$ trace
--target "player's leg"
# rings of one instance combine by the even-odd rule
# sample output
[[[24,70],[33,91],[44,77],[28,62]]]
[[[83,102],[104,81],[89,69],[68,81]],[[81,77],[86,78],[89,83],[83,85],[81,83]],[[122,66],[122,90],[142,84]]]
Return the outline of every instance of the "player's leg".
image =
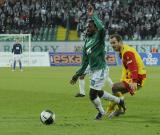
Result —
[[[98,95],[98,90],[97,90],[90,88],[90,90],[89,94],[91,102],[93,103],[95,107],[98,111],[98,113],[95,119],[100,120],[101,119],[104,114],[105,116],[105,112],[102,106],[101,100],[100,99]]]
[[[84,74],[79,77],[79,93],[76,94],[75,97],[84,97],[85,95],[85,79],[84,79],[87,73],[88,75],[90,71],[90,67],[88,65],[84,73]]]
[[[22,64],[21,60],[19,60],[19,65],[21,71],[22,69]]]
[[[79,93],[76,94],[75,97],[84,97],[85,95],[85,81],[84,77],[85,79],[85,74],[79,77]]]
[[[105,71],[105,70],[100,69],[102,70],[92,71],[90,73],[90,90],[89,94],[91,102],[93,103],[95,107],[98,111],[98,113],[95,119],[98,120],[102,119],[102,118],[105,114],[105,112],[102,105],[101,101],[99,97],[99,91],[101,91],[101,90],[104,85],[106,76]],[[103,91],[102,94],[103,96]]]
[[[19,65],[20,70],[22,71],[22,64],[21,59],[21,55],[18,55],[18,59]]]
[[[13,69],[11,70],[15,71],[17,58],[16,59],[16,55],[13,55]]]
[[[107,67],[106,72],[106,80],[108,84],[108,85],[111,89],[113,86],[113,82],[110,77],[109,74],[109,67]]]
[[[108,76],[106,80],[107,80],[109,87],[112,88],[113,86],[113,82],[109,76]]]
[[[79,77],[79,86],[80,94],[85,95],[85,81],[84,77],[85,79],[85,74]]]
[[[109,74],[109,66],[107,69],[107,76],[106,80],[108,84],[108,85],[111,89],[113,86],[113,82],[110,77]],[[114,108],[111,108],[112,104],[112,103],[117,104],[114,102],[109,101],[109,105],[107,105],[107,112],[106,110],[107,113],[112,112]],[[109,107],[108,108],[108,106],[109,106]]]
[[[116,84],[115,82],[112,88],[112,93],[117,96],[123,96],[121,95],[127,93],[128,93],[127,87],[126,86],[124,82],[117,82]],[[122,94],[120,94],[121,92]]]
[[[101,119],[101,118],[105,113],[105,112],[101,104],[101,102],[100,98],[103,98],[107,100],[116,102],[118,104],[123,107],[124,105],[124,101],[117,97],[105,91],[101,90],[104,85],[106,78],[106,73],[104,69],[96,71],[95,70],[92,74],[91,72],[90,88],[90,98],[92,102],[95,106],[96,108],[99,112],[97,116],[96,115],[96,119]]]
[[[119,106],[113,102],[109,102],[109,106],[107,108],[107,114],[109,114],[108,117],[111,118],[115,116],[117,116],[121,114],[124,114],[125,110],[123,109]],[[112,91],[113,95],[114,95],[121,98],[121,99],[125,99],[124,98],[123,94],[128,92],[128,91],[124,83],[122,82],[117,82],[119,83],[115,83],[112,88]]]
[[[13,70],[15,70],[16,66],[16,60],[14,60],[13,66]]]
[[[121,105],[119,106],[123,108],[124,111],[124,100],[121,99],[115,96],[114,96],[107,92],[102,90],[96,90],[91,88],[90,91],[90,98],[92,102],[95,106],[99,113],[97,114],[96,118],[97,120],[101,119],[104,114],[105,116],[105,112],[102,106],[100,98],[103,98],[110,101],[114,101],[116,104]]]
[[[112,90],[113,94],[119,97],[124,98],[123,95],[123,94],[128,93],[132,94],[131,95],[135,94],[136,91],[130,88],[129,84],[130,80],[126,81],[128,80],[122,82],[116,83],[114,84]],[[109,114],[109,118],[111,118],[115,116],[119,116],[120,114],[124,114],[124,113],[121,108],[122,107],[117,106],[119,107],[117,108],[112,112]],[[145,79],[139,79],[137,83],[138,87],[137,88],[138,91],[141,87],[142,89],[142,87],[144,84]],[[113,102],[111,107],[110,105],[110,107],[114,108],[115,106],[115,105]]]

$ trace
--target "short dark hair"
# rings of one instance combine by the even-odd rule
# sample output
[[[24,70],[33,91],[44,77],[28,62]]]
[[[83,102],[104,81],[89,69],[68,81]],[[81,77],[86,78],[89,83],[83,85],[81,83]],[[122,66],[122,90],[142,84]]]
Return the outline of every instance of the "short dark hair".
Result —
[[[122,41],[122,37],[118,34],[112,34],[112,36],[111,34],[109,38],[111,39],[114,38],[117,38],[115,39],[119,42]]]

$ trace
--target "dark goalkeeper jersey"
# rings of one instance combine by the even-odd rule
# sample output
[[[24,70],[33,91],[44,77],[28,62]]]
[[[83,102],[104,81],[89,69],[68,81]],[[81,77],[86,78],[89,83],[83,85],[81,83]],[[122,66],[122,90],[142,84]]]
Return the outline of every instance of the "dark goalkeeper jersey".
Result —
[[[102,69],[106,67],[105,56],[105,31],[104,27],[102,23],[95,14],[92,17],[92,19],[94,22],[98,30],[93,36],[89,37],[86,38],[85,43],[83,49],[83,55],[81,67],[76,73],[79,76],[83,74],[85,70],[88,65],[90,66],[90,70],[92,71]]]
[[[15,43],[14,46],[13,44],[12,53],[17,54],[21,54],[22,52],[22,45],[18,43]]]

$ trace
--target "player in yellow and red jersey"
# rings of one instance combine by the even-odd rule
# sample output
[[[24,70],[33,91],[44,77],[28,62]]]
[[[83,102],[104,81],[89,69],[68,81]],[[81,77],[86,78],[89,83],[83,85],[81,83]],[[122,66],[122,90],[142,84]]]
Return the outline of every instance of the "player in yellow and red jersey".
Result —
[[[144,64],[140,56],[136,50],[137,49],[135,49],[127,44],[124,44],[120,35],[116,34],[112,35],[111,35],[109,39],[111,45],[114,50],[114,51],[119,52],[119,56],[121,57],[122,63],[122,74],[121,81],[113,84],[112,91],[113,94],[119,97],[125,98],[122,95],[129,92],[131,95],[134,95],[136,91],[142,87],[146,78],[146,72]],[[110,103],[108,108],[107,109],[108,117],[111,118],[115,116],[117,116],[124,113],[125,112],[122,112],[120,107],[116,107],[115,103]]]

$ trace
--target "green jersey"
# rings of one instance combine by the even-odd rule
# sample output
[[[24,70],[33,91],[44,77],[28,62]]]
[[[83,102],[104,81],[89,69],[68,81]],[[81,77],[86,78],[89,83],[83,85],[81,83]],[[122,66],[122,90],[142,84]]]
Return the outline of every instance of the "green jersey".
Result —
[[[100,19],[95,15],[93,15],[92,18],[98,30],[95,34],[90,37],[87,37],[85,41],[85,43],[83,49],[83,55],[81,68],[75,73],[79,76],[82,75],[85,71],[86,68],[89,64],[91,72],[92,71],[102,69],[106,67],[105,56],[105,29]]]

